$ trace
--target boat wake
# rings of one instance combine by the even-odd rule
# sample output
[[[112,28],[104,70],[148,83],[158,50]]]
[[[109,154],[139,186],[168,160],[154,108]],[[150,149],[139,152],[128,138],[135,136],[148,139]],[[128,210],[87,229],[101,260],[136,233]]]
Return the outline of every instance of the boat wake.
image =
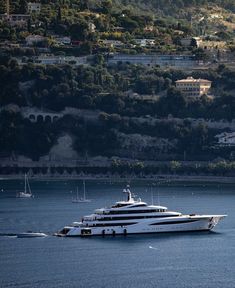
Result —
[[[49,235],[44,233],[38,232],[25,232],[23,233],[19,233],[15,234],[11,233],[0,234],[0,237],[13,238],[31,238],[46,237]]]
[[[149,249],[158,250],[159,250],[159,249],[155,247],[149,246]]]
[[[17,238],[17,235],[10,235],[12,236],[6,235],[1,235],[0,237],[9,238]]]

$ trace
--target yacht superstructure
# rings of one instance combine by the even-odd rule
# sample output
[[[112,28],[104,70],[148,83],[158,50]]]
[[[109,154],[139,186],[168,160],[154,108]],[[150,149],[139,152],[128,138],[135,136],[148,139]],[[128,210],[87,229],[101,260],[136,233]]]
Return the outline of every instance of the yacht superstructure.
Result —
[[[119,201],[109,208],[96,209],[93,214],[83,217],[81,222],[73,222],[73,224],[65,227],[56,236],[77,236],[106,235],[113,235],[121,234],[125,235],[130,234],[155,233],[164,232],[171,232],[192,231],[209,230],[213,229],[220,219],[226,217],[226,215],[197,215],[193,214],[187,215],[183,215],[179,212],[169,211],[165,206],[148,205],[140,199],[135,200],[129,188],[123,190],[128,196],[126,201]]]

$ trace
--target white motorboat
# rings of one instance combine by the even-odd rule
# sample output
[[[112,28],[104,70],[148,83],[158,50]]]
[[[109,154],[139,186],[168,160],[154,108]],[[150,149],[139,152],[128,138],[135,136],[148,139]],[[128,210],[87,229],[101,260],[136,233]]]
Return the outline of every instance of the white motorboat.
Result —
[[[26,174],[25,173],[24,189],[24,191],[17,193],[16,196],[18,198],[30,198],[34,197],[31,190],[28,178]]]
[[[74,203],[86,203],[91,202],[91,200],[86,198],[86,192],[85,181],[83,181],[83,197],[79,197],[78,192],[78,186],[77,189],[77,193],[76,198],[73,198],[72,201]]]
[[[135,200],[132,195],[129,188],[122,191],[128,194],[128,198],[127,201],[121,201],[117,202],[111,207],[98,209],[91,215],[83,217],[81,222],[75,222],[71,225],[65,227],[55,235],[60,236],[77,236],[106,235],[116,235],[121,234],[125,235],[130,234],[155,233],[164,232],[208,231],[214,228],[219,221],[228,215],[198,215],[194,214],[184,215],[178,212],[170,211],[165,206],[148,205],[140,199]]]
[[[25,238],[40,237],[46,237],[47,235],[47,234],[40,232],[33,232],[29,231],[29,232],[20,233],[16,235],[18,238]]]

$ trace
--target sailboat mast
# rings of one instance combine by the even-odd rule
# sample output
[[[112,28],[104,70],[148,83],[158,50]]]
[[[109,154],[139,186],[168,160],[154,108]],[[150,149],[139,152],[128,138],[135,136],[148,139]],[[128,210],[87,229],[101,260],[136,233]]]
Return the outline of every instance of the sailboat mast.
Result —
[[[151,200],[153,206],[153,191],[152,186],[150,187],[151,193]]]
[[[160,205],[159,191],[158,187],[159,188],[160,187],[155,186],[157,187],[157,193],[158,201],[158,205]]]
[[[83,183],[84,197],[84,201],[86,199],[85,192],[86,188],[85,187],[85,181],[83,179]]]
[[[26,177],[26,173],[24,179],[25,177],[24,181],[25,179],[24,184],[24,193],[27,193],[27,188]]]
[[[27,177],[27,181],[29,192],[29,194],[32,194],[31,189],[28,178]]]

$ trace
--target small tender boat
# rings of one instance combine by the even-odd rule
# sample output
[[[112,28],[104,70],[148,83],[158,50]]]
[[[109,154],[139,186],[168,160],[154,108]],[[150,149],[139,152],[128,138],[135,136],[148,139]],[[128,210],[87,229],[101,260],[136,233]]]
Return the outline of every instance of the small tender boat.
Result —
[[[18,238],[24,238],[39,237],[46,237],[47,235],[47,234],[40,232],[23,232],[25,233],[20,233],[16,235]]]
[[[157,233],[166,232],[206,231],[209,231],[213,229],[222,218],[226,217],[226,215],[209,215],[187,214],[182,214],[178,212],[168,210],[167,207],[156,205],[148,205],[140,199],[135,200],[129,188],[122,190],[129,195],[127,201],[117,201],[112,207],[106,208],[96,209],[93,214],[83,217],[81,222],[73,222],[72,225],[65,226],[61,231],[56,234],[58,236],[73,236],[112,235],[114,236],[119,234],[123,235],[132,234]]]

